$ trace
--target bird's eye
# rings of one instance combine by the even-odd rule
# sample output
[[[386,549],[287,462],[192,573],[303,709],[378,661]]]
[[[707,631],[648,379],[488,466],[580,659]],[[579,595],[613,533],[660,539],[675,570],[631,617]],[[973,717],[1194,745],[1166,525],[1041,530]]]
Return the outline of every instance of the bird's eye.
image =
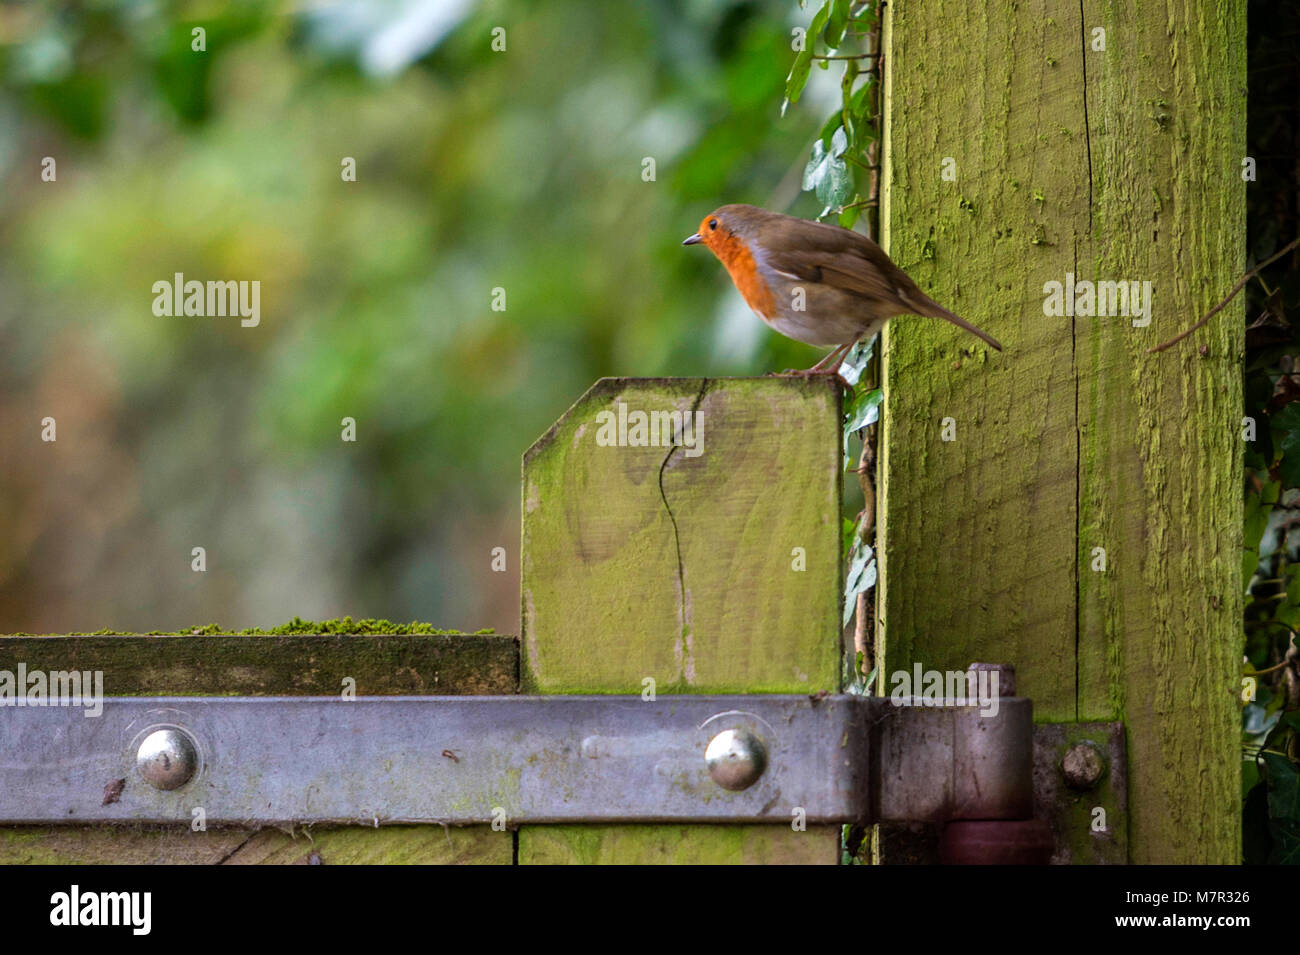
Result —
[[[718,226],[718,221],[715,219],[711,219],[708,224],[710,230],[716,230]]]

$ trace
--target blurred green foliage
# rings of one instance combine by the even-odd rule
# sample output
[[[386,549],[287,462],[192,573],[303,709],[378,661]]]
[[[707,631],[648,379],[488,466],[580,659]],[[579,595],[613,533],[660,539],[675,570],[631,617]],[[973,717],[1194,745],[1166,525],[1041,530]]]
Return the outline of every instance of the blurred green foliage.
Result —
[[[1295,634],[1300,625],[1300,341],[1295,324],[1300,315],[1300,254],[1293,252],[1265,269],[1246,286],[1246,339],[1245,414],[1254,427],[1253,439],[1246,431],[1243,585],[1246,589],[1242,734],[1243,749],[1244,859],[1249,864],[1300,864],[1300,655]],[[1300,190],[1295,144],[1300,141],[1300,112],[1295,96],[1297,73],[1294,39],[1300,28],[1300,7],[1252,0],[1248,8],[1249,77],[1247,154],[1257,161],[1256,180],[1247,186],[1247,233],[1250,268],[1271,258],[1300,233],[1300,215],[1295,202]]]
[[[104,1],[62,5],[4,4],[0,15],[0,528],[0,630],[159,630],[207,618],[236,629],[288,617],[372,616],[517,631],[519,455],[599,376],[749,374],[813,363],[819,353],[770,333],[744,307],[715,261],[678,245],[714,206],[745,201],[812,216],[821,206],[798,188],[817,120],[839,100],[832,77],[804,94],[821,107],[779,114],[800,10],[784,0],[744,2],[356,2],[309,6]],[[236,319],[154,317],[151,286],[179,271],[188,278],[260,280],[261,325],[242,329]],[[207,548],[207,573],[190,571],[192,547]],[[57,419],[57,443],[39,440],[43,417]],[[491,572],[492,547],[507,549],[507,573]],[[357,443],[340,441],[342,418],[357,419]],[[357,182],[342,181],[342,158],[356,157]],[[57,161],[57,181],[40,179],[45,156]],[[206,50],[192,50],[196,26],[206,30]],[[505,51],[491,49],[496,27],[505,28]],[[505,289],[506,310],[491,309],[496,287]],[[643,180],[644,158],[655,159],[655,181]]]

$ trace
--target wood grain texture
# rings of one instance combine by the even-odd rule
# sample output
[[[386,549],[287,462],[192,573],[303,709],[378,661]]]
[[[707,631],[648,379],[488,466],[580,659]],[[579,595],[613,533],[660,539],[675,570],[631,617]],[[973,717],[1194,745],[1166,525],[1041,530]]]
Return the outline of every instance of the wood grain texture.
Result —
[[[522,578],[524,682],[531,692],[641,693],[645,677],[654,679],[657,693],[804,692],[838,689],[840,643],[840,393],[829,382],[768,379],[602,380],[577,402],[524,458]],[[836,862],[839,854],[839,827],[814,827],[805,832],[771,826],[525,826],[518,832],[520,863],[631,863]],[[630,409],[700,411],[704,453],[690,458],[679,448],[598,446],[597,415],[622,403]],[[794,548],[804,548],[806,568],[794,570]]]
[[[493,832],[489,827],[445,828],[436,825],[387,827],[379,830],[356,827],[297,829],[291,834],[278,829],[245,830],[224,828],[194,833],[183,827],[17,827],[0,829],[0,865],[147,864],[249,865],[254,864],[512,864],[513,846],[508,833]]]
[[[104,670],[107,694],[122,696],[179,695],[337,695],[347,677],[355,678],[357,695],[477,695],[506,694],[516,692],[518,649],[514,636],[449,634],[445,635],[365,635],[251,636],[230,635],[116,636],[0,636],[0,669],[12,669],[16,661],[25,661],[29,670]]]
[[[887,141],[882,219],[890,253],[931,296],[1003,339],[1007,351],[989,356],[947,329],[903,319],[886,332],[881,531],[886,542],[880,568],[886,672],[912,664],[949,670],[979,659],[1012,662],[1039,721],[1124,720],[1128,733],[1131,862],[1235,862],[1240,854],[1236,684],[1240,667],[1241,411],[1242,311],[1238,302],[1180,349],[1159,356],[1145,353],[1214,305],[1244,270],[1244,187],[1239,174],[1245,144],[1244,3],[933,4],[890,3],[886,34]],[[1151,325],[1136,328],[1129,317],[1048,317],[1043,310],[1046,281],[1066,282],[1067,272],[1080,279],[1152,282]],[[942,418],[955,419],[956,442],[940,441]],[[943,157],[956,159],[956,182],[941,178]],[[1106,50],[1093,50],[1095,28],[1105,29]]]
[[[514,637],[490,635],[381,635],[245,636],[136,636],[0,637],[0,669],[11,669],[21,660],[31,670],[103,670],[106,696],[170,695],[337,695],[344,677],[354,678],[358,695],[507,695],[517,692],[518,644]],[[311,864],[313,852],[322,864],[512,864],[514,851],[513,834],[484,827],[451,828],[424,826],[297,828],[292,835],[279,829],[214,829],[197,833],[184,826],[145,827],[19,826],[0,828],[0,864]]]
[[[619,827],[589,826],[530,827],[521,832],[519,864],[623,864],[651,865],[726,864],[825,865],[839,864],[839,826],[812,826],[802,833],[780,826],[691,825],[683,826],[632,825]]]
[[[654,678],[658,692],[813,692],[837,688],[840,598],[839,392],[827,380],[759,379],[601,380],[525,455],[523,473],[522,626],[524,687],[530,692],[641,692],[644,678]],[[677,447],[598,446],[598,415],[624,404],[631,411],[698,411],[703,446],[697,457]],[[795,570],[795,548],[803,548],[806,569]]]
[[[1234,863],[1240,861],[1240,689],[1243,599],[1240,577],[1243,526],[1241,421],[1243,412],[1244,298],[1239,298],[1192,338],[1164,354],[1146,355],[1145,346],[1171,338],[1216,304],[1245,271],[1245,189],[1239,170],[1246,150],[1245,2],[1205,4],[1190,0],[1111,4],[1085,2],[1085,24],[1106,29],[1107,53],[1085,61],[1092,164],[1093,219],[1078,257],[1100,275],[1151,278],[1156,304],[1151,327],[1142,330],[1075,321],[1075,364],[1081,385],[1079,718],[1124,718],[1128,734],[1132,861],[1143,863]],[[1107,573],[1093,573],[1086,562],[1094,546],[1106,548]]]

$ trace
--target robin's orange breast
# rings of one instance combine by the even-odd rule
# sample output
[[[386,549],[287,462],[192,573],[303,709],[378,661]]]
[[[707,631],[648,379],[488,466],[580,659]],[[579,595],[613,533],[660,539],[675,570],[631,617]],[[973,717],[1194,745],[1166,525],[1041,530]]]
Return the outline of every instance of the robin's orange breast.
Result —
[[[748,305],[764,319],[770,320],[778,316],[778,304],[772,289],[759,273],[754,257],[745,243],[733,234],[719,239],[714,243],[714,252],[727,269],[736,287]]]

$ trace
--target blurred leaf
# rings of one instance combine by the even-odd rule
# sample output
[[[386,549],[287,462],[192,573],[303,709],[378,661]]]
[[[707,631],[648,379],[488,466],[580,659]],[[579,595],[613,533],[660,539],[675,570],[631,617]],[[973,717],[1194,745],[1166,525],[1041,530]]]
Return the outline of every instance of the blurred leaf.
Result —
[[[842,41],[850,20],[850,16],[853,0],[831,0],[830,4],[831,10],[823,36],[827,47],[833,50],[838,48]]]
[[[828,207],[837,207],[845,203],[852,187],[852,180],[842,156],[847,146],[847,136],[842,128],[835,131],[829,150],[820,140],[814,142],[811,158],[805,169],[803,177],[803,190],[814,191],[818,199]]]
[[[1260,493],[1251,488],[1247,491],[1244,512],[1244,529],[1243,540],[1244,544],[1242,569],[1243,573],[1243,590],[1247,588],[1259,565],[1261,539],[1268,524],[1270,512],[1277,501],[1280,488],[1279,482],[1268,482]]]
[[[847,518],[842,518],[842,546],[841,553],[846,555],[852,552],[851,551],[856,531],[856,524]]]
[[[1242,758],[1242,792],[1243,798],[1247,796],[1251,790],[1260,782],[1260,774],[1256,757],[1251,756]]]
[[[842,127],[842,118],[840,110],[836,110],[827,120],[823,126],[819,134],[819,139],[825,146],[829,147],[836,131]]]
[[[865,32],[876,24],[878,17],[878,4],[877,0],[871,0],[871,2],[864,4],[863,8],[853,17],[852,21],[855,27],[861,32]]]
[[[786,82],[785,97],[780,114],[784,116],[788,106],[799,101],[809,76],[816,47],[816,40],[824,28],[829,17],[832,0],[828,0],[814,16],[806,34],[804,49],[798,52]]]
[[[1271,864],[1300,864],[1300,772],[1292,761],[1283,755],[1266,751],[1260,754],[1264,777],[1268,787],[1268,805],[1271,831],[1274,843],[1270,859]]]
[[[109,93],[108,85],[100,76],[77,72],[58,82],[36,84],[29,88],[29,96],[38,109],[53,118],[74,135],[89,140],[98,139],[104,131]]]
[[[850,95],[847,110],[861,134],[859,140],[854,142],[856,146],[863,148],[879,137],[873,123],[874,118],[871,113],[876,79],[874,73],[868,73],[864,82]]]
[[[153,60],[154,77],[160,91],[179,118],[190,123],[200,123],[208,119],[212,111],[211,92],[211,77],[216,61],[235,44],[254,35],[264,23],[263,16],[254,9],[237,9],[230,13],[203,20],[177,22],[169,26],[164,39]],[[193,51],[193,31],[200,28],[204,31],[205,51]]]
[[[1300,487],[1300,403],[1291,403],[1270,417],[1270,424],[1275,435],[1280,435],[1280,441],[1276,442],[1281,451],[1280,476],[1284,487]]]
[[[1281,718],[1280,710],[1270,711],[1270,707],[1257,701],[1246,704],[1243,708],[1242,730],[1244,743],[1252,749],[1256,749],[1265,745],[1267,738]]]

